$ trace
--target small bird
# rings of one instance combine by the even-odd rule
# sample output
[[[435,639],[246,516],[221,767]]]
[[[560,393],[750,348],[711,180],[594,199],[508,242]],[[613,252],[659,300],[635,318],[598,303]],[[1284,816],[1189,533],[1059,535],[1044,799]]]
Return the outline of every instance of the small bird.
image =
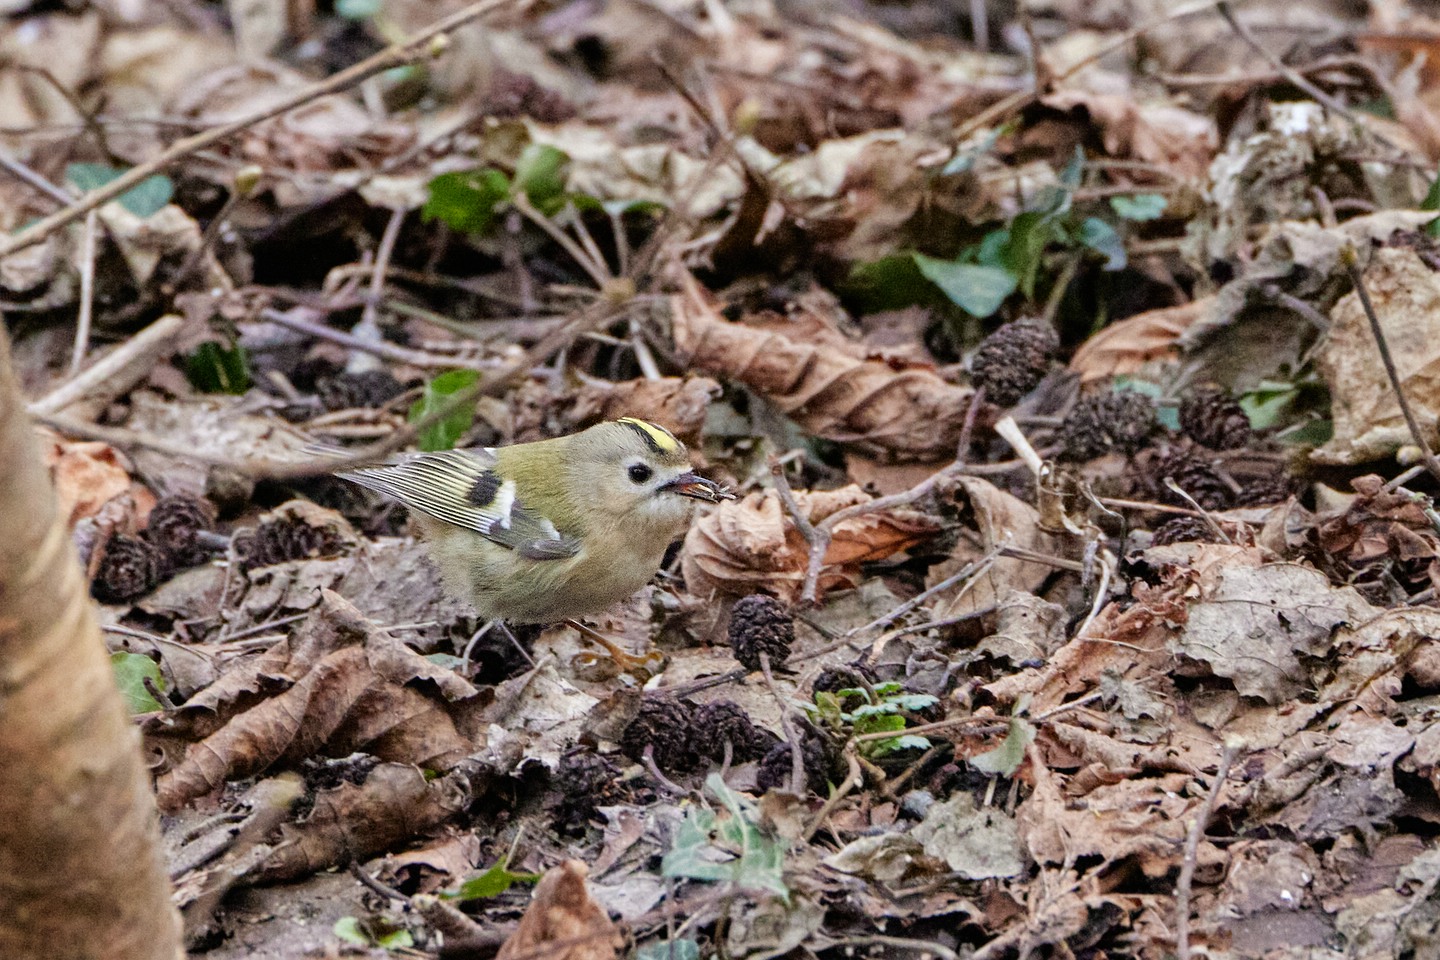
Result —
[[[638,591],[655,575],[670,544],[685,534],[697,501],[715,503],[735,497],[727,489],[693,472],[686,446],[661,426],[636,418],[621,418],[563,437],[497,448],[476,448],[411,455],[388,464],[342,472],[339,476],[389,496],[412,509],[450,591],[472,603],[482,617],[519,624],[560,622],[598,613]]]

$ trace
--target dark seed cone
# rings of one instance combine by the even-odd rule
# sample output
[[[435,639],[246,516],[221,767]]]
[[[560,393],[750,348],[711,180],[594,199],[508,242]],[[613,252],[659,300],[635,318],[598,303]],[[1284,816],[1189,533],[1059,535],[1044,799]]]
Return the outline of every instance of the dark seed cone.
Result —
[[[1215,450],[1229,450],[1245,447],[1254,441],[1255,436],[1248,417],[1237,401],[1220,391],[1212,388],[1199,390],[1183,400],[1179,408],[1179,420],[1183,432],[1197,443]]]
[[[1152,546],[1162,546],[1176,543],[1187,542],[1214,543],[1220,541],[1213,528],[1201,517],[1177,516],[1166,521],[1155,530],[1152,539]]]
[[[1148,485],[1154,497],[1162,502],[1177,506],[1191,505],[1167,486],[1164,478],[1170,478],[1202,507],[1208,510],[1221,510],[1229,508],[1233,501],[1233,490],[1210,460],[1194,451],[1178,447],[1166,447],[1157,452],[1156,456],[1146,465]]]
[[[1143,448],[1156,426],[1155,406],[1148,396],[1133,391],[1114,391],[1087,395],[1079,399],[1064,420],[1061,429],[1065,457],[1078,461],[1089,460],[1114,451],[1130,455]]]
[[[764,594],[752,594],[737,601],[732,608],[728,632],[729,641],[736,659],[750,672],[761,670],[761,653],[767,654],[772,668],[779,667],[789,656],[794,639],[793,619],[780,601]]]
[[[1285,502],[1294,492],[1294,484],[1292,478],[1284,472],[1269,476],[1254,477],[1241,482],[1241,491],[1235,495],[1235,506],[1265,506]]]
[[[377,369],[358,373],[345,372],[319,379],[316,384],[316,391],[325,409],[332,411],[356,408],[379,408],[403,392],[404,388],[387,370]]]
[[[1037,386],[1045,376],[1056,359],[1060,345],[1057,333],[1049,323],[1034,319],[1023,319],[1002,326],[983,340],[974,352],[971,363],[971,378],[975,386],[984,388],[987,399],[1002,407],[1012,406]]]
[[[587,748],[577,747],[570,750],[559,759],[553,782],[560,794],[560,800],[556,812],[558,822],[568,830],[581,829],[595,814],[598,806],[624,802],[627,798],[620,769],[613,761]]]
[[[198,541],[200,533],[213,531],[215,522],[214,509],[207,500],[182,495],[176,495],[160,499],[151,512],[143,536],[154,546],[163,551],[175,567],[193,566],[208,559],[212,551]]]
[[[731,744],[731,760],[737,763],[762,760],[780,740],[774,734],[755,725],[740,705],[728,700],[720,700],[699,706],[694,715],[693,736],[699,750],[710,760],[717,762],[723,761],[726,741]]]
[[[818,673],[812,682],[812,694],[825,692],[834,694],[843,689],[862,688],[868,683],[874,683],[877,678],[875,672],[867,666],[858,663],[853,665],[828,667]]]
[[[291,516],[261,521],[253,530],[241,531],[235,535],[232,541],[241,569],[246,572],[257,568],[294,560],[338,555],[343,550],[344,542],[334,530],[309,524]]]
[[[141,538],[118,534],[105,543],[104,554],[91,587],[92,596],[103,603],[121,603],[130,601],[149,592],[170,574],[171,568],[163,551]]]
[[[829,778],[829,760],[828,751],[822,737],[817,734],[811,733],[804,736],[802,742],[802,756],[806,780],[802,787],[815,794],[824,794]],[[778,788],[787,789],[791,788],[793,767],[791,744],[782,742],[776,744],[765,756],[760,765],[756,778],[757,786],[763,791]]]
[[[694,709],[690,704],[664,697],[647,696],[642,699],[637,715],[625,729],[620,742],[622,752],[632,760],[641,761],[647,747],[653,747],[652,757],[657,767],[664,772],[688,772],[699,766],[703,758],[698,750],[693,731]]]

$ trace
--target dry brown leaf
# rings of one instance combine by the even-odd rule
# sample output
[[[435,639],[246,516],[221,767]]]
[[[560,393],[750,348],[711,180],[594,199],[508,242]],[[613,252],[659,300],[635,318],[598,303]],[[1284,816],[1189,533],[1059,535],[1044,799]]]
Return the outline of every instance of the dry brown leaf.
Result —
[[[1003,542],[1044,554],[1057,555],[1063,552],[1060,540],[1041,529],[1039,515],[1035,508],[982,479],[963,477],[957,481],[955,499],[965,507],[978,536],[979,546],[963,537],[950,558],[932,567],[927,576],[927,589],[953,576]],[[1033,593],[1052,572],[1050,566],[1001,556],[972,584],[963,582],[939,595],[931,609],[937,619],[964,615],[998,605],[1015,591]]]
[[[1311,456],[1320,463],[1353,464],[1387,456],[1404,444],[1413,442],[1375,346],[1368,320],[1356,295],[1351,292],[1332,309],[1332,326],[1317,355],[1317,366],[1331,389],[1334,436]],[[1380,318],[1406,397],[1432,445],[1436,442],[1435,421],[1440,409],[1440,338],[1435,335],[1435,318],[1440,315],[1440,278],[1413,250],[1403,247],[1377,249],[1363,276],[1367,291]]]
[[[868,357],[863,346],[842,336],[831,319],[812,307],[785,318],[771,317],[744,324],[725,321],[712,297],[688,277],[685,292],[673,298],[676,345],[693,367],[740,382],[760,394],[812,434],[895,460],[939,460],[953,457],[973,391],[946,382],[932,368],[889,363]]]
[[[1182,177],[1198,179],[1204,177],[1218,147],[1218,134],[1213,119],[1175,106],[1143,104],[1128,96],[1095,93],[1076,89],[1056,91],[1042,99],[1042,103],[1053,108],[1068,111],[1083,107],[1099,129],[1107,153],[1114,158],[1141,161]]]
[[[93,516],[106,504],[127,493],[134,497],[137,513],[144,515],[154,503],[154,498],[146,489],[132,480],[126,460],[120,452],[104,443],[96,441],[66,442],[48,431],[41,430],[42,456],[51,471],[56,490],[59,514],[71,526],[83,519]]]
[[[1196,320],[1205,315],[1213,301],[1210,296],[1189,303],[1144,312],[1113,323],[1085,341],[1072,357],[1070,369],[1080,374],[1083,382],[1107,379],[1117,375],[1134,373],[1151,362],[1178,358],[1179,352],[1176,341]]]
[[[384,631],[376,629],[342,597],[327,591],[312,617],[335,620],[334,632],[314,631],[343,645],[300,668],[298,679],[274,696],[257,701],[187,751],[182,762],[159,778],[156,789],[161,806],[169,810],[220,787],[226,780],[254,775],[277,763],[294,764],[317,754],[343,756],[362,749],[380,758],[445,771],[475,749],[458,731],[445,703],[476,693],[466,681],[423,658]],[[244,671],[245,683],[257,679],[252,671]],[[274,683],[278,678],[264,675],[258,679]],[[439,688],[441,698],[429,691]]]
[[[384,763],[375,767],[361,784],[345,782],[316,794],[312,810],[303,822],[284,825],[270,855],[246,878],[255,883],[276,882],[304,877],[333,866],[366,859],[402,843],[449,820],[467,808],[472,798],[466,774],[459,770],[443,777],[429,778],[424,770],[410,764]]]
[[[610,420],[628,416],[637,416],[665,427],[682,440],[692,445],[698,442],[710,403],[720,395],[722,387],[711,378],[698,377],[668,377],[652,380],[642,378],[616,383],[605,381],[585,382],[576,393],[571,415],[577,427],[601,420]]]
[[[682,549],[682,567],[689,590],[696,596],[741,595],[763,590],[791,604],[800,598],[809,558],[808,544],[775,494],[754,492],[740,501],[723,503],[692,526]],[[863,514],[836,524],[818,583],[817,594],[858,585],[861,563],[883,559],[925,540],[939,528],[937,521],[918,511],[901,509]],[[837,511],[871,499],[857,487],[849,486],[836,491],[796,492],[796,501],[813,524]]]
[[[614,960],[625,940],[606,913],[591,898],[586,887],[587,866],[579,860],[568,860],[547,872],[537,886],[531,903],[515,931],[497,953],[496,960],[517,960],[542,955],[551,960]]]

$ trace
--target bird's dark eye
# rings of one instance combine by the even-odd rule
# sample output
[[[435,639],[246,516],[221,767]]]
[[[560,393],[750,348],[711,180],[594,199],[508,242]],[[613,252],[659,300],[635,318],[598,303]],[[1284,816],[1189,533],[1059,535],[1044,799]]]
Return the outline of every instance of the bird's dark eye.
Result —
[[[628,469],[628,474],[629,478],[633,483],[640,484],[645,483],[651,479],[653,475],[653,469],[646,464],[640,463],[631,465]]]

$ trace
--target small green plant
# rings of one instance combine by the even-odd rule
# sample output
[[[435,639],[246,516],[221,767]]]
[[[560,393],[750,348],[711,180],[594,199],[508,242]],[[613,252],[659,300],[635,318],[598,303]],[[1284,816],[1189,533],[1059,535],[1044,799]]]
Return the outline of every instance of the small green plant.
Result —
[[[167,206],[174,194],[174,185],[170,178],[162,174],[155,174],[142,181],[116,198],[119,204],[133,214],[142,218],[148,218]],[[71,163],[66,167],[65,179],[82,191],[88,192],[105,186],[126,173],[125,169],[98,163]]]
[[[564,186],[569,157],[562,150],[546,145],[531,143],[521,151],[512,174],[490,167],[439,174],[428,183],[428,200],[422,208],[422,218],[427,221],[439,219],[457,232],[479,234],[489,233],[500,215],[513,200],[522,195],[539,212],[548,216],[558,213],[567,203],[582,200],[566,193]]]
[[[408,413],[408,420],[411,424],[420,422],[447,405],[454,394],[473,387],[480,377],[476,370],[460,369],[440,374],[426,383],[421,395],[412,405]],[[474,407],[471,403],[452,410],[438,421],[420,430],[417,442],[419,449],[428,452],[452,449],[457,441],[474,423]]]
[[[957,305],[979,319],[995,314],[1010,294],[1017,290],[1033,302],[1045,254],[1052,250],[1087,251],[1103,258],[1105,271],[1117,271],[1128,265],[1124,242],[1118,228],[1103,216],[1083,214],[1075,205],[1074,196],[1080,185],[1084,169],[1084,156],[1078,152],[1054,185],[1040,192],[1031,208],[985,234],[978,243],[966,247],[951,261],[914,254],[920,271]],[[1150,193],[1111,199],[1109,212],[1117,221],[1154,219],[1164,211],[1164,198]]]
[[[541,874],[513,871],[508,868],[509,856],[508,853],[485,871],[464,881],[456,892],[443,894],[445,899],[463,902],[472,900],[492,898],[505,892],[516,883],[537,883],[541,878]]]
[[[336,921],[331,932],[343,942],[359,947],[368,948],[376,947],[388,950],[405,950],[414,947],[414,939],[408,930],[384,918],[368,918],[364,920],[353,916],[345,916]]]
[[[932,743],[923,736],[903,733],[908,724],[907,713],[927,708],[938,701],[933,695],[906,693],[898,682],[884,682],[868,687],[846,688],[833,693],[822,691],[816,693],[814,705],[805,705],[809,711],[838,734],[847,737],[886,733],[895,733],[893,737],[864,740],[859,743],[860,754],[874,759],[904,749],[928,749]],[[844,708],[853,697],[864,701],[861,705],[850,710]]]
[[[676,830],[671,850],[663,856],[661,870],[663,876],[693,879],[711,882],[731,882],[743,889],[768,891],[788,901],[789,890],[783,879],[784,842],[772,836],[759,826],[760,814],[755,804],[731,790],[717,774],[711,773],[706,782],[706,789],[719,800],[723,809],[718,811],[707,806],[694,805]]]
[[[245,393],[252,384],[248,355],[244,347],[232,341],[220,342],[211,340],[203,342],[191,353],[184,356],[187,377],[193,386],[205,393],[222,393],[236,395]]]

